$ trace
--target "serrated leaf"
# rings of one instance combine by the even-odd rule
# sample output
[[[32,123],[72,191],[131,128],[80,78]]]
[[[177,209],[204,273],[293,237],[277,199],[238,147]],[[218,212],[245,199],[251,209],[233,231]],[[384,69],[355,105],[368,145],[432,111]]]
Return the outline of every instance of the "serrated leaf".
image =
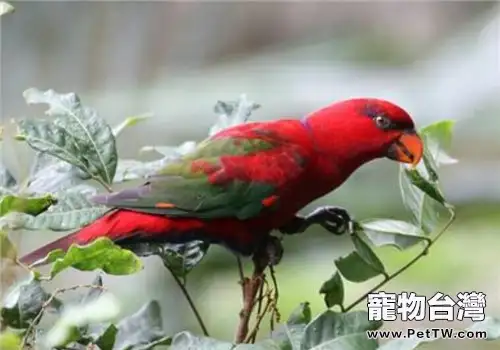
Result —
[[[189,332],[185,331],[174,335],[170,348],[172,350],[200,349],[221,350],[231,350],[236,346],[231,343],[224,341],[217,340],[212,338],[195,336]]]
[[[36,216],[45,211],[51,206],[58,202],[51,194],[39,197],[22,197],[14,195],[8,195],[1,197],[0,202],[0,216],[4,216],[11,212],[25,213],[32,216]]]
[[[320,294],[324,294],[324,301],[327,307],[330,308],[336,305],[343,306],[344,298],[344,287],[342,279],[340,274],[337,270],[331,278],[324,282],[319,291]]]
[[[245,94],[242,94],[237,101],[218,101],[214,107],[214,112],[219,116],[215,124],[210,128],[209,135],[211,136],[226,128],[236,125],[246,123],[252,112],[261,107],[253,101],[248,100]]]
[[[71,245],[66,253],[60,249],[52,250],[42,261],[32,264],[37,265],[41,263],[53,263],[50,273],[51,278],[66,269],[70,267],[83,271],[91,271],[99,269],[110,275],[128,275],[140,271],[143,267],[141,260],[132,252],[122,248],[115,244],[109,239],[105,237],[101,237],[86,245]]]
[[[46,115],[56,117],[52,123],[43,120],[23,121],[20,125],[25,139],[34,149],[51,154],[76,166],[90,175],[100,178],[104,183],[111,184],[117,167],[117,154],[115,140],[111,127],[92,109],[82,105],[80,99],[75,93],[61,94],[57,93],[53,90],[42,91],[32,88],[24,91],[23,96],[28,104],[44,103],[49,105]]]
[[[120,308],[118,301],[113,295],[107,293],[92,301],[86,304],[71,306],[65,309],[61,316],[56,322],[54,326],[50,329],[46,336],[45,343],[49,348],[60,347],[76,341],[82,336],[79,329],[83,326],[94,323],[108,321],[114,318],[119,314]]]
[[[9,3],[4,1],[0,1],[0,16],[2,16],[6,14],[11,13],[15,11],[15,8]]]
[[[1,231],[0,232],[0,260],[2,259],[6,259],[14,261],[17,259],[17,249],[15,245],[11,242],[8,236],[7,232]]]
[[[308,302],[304,302],[299,305],[291,314],[285,324],[281,325],[271,334],[271,338],[278,346],[282,350],[292,350],[300,348],[300,343],[304,333],[306,326],[311,320],[311,310]]]
[[[405,221],[386,219],[372,219],[361,222],[361,227],[364,233],[374,245],[378,247],[388,245],[392,245],[401,250],[411,247],[425,239],[424,232],[418,227]]]
[[[128,117],[121,123],[113,128],[113,135],[116,137],[120,135],[126,128],[137,125],[137,124],[150,118],[152,115],[151,113],[147,113],[145,114]]]
[[[376,330],[382,326],[382,322],[378,321],[369,321],[367,312],[363,311],[357,311],[346,313],[339,313],[328,310],[318,316],[307,325],[301,343],[301,350],[337,349],[342,350],[375,349],[378,347],[377,342],[368,338],[366,332],[368,330]]]
[[[26,280],[22,281],[12,288],[12,289],[6,296],[3,301],[2,306],[1,313],[4,324],[12,328],[19,329],[27,328],[29,324],[38,314],[42,309],[43,305],[49,300],[50,296],[42,287],[39,281],[36,279],[34,274],[33,274]],[[61,303],[54,297],[50,303],[50,307],[57,309],[60,307]]]
[[[355,234],[350,236],[352,240],[356,250],[360,257],[368,264],[373,267],[373,269],[377,271],[381,274],[385,274],[385,267],[381,261],[373,251],[371,247],[362,239],[357,235]]]
[[[375,267],[368,263],[360,256],[358,252],[354,251],[344,257],[341,257],[335,260],[335,264],[337,268],[345,279],[352,282],[363,282],[367,280],[377,276],[381,274],[381,272],[375,268]]]
[[[27,190],[28,193],[52,193],[64,191],[71,192],[79,192],[87,194],[95,194],[97,189],[84,183],[86,176],[82,176],[81,170],[66,162],[45,153],[37,152],[31,170]]]
[[[132,349],[136,350],[140,349],[143,350],[150,349],[158,345],[169,345],[171,342],[171,337],[165,334],[163,328],[159,301],[153,300],[144,305],[141,309],[134,314],[122,320],[118,325],[118,332],[113,350],[127,350]]]
[[[500,318],[488,316],[483,321],[475,322],[469,327],[465,330],[474,332],[481,331],[486,331],[487,336],[486,340],[496,340],[500,339]]]
[[[45,212],[35,217],[23,216],[17,224],[17,228],[21,228],[29,230],[40,230],[47,229],[55,231],[66,231],[80,228],[88,224],[104,214],[110,209],[104,206],[98,205],[90,201],[87,195],[80,193],[64,192],[56,195],[58,203],[52,206]]]
[[[3,331],[0,335],[0,349],[5,350],[17,350],[21,349],[21,343],[22,345],[21,339],[18,335],[10,331]]]
[[[445,120],[432,124],[421,129],[419,134],[424,143],[424,149],[423,162],[419,163],[416,169],[410,169],[404,164],[400,165],[399,181],[404,204],[412,214],[414,223],[418,226],[422,228],[424,232],[428,234],[434,230],[439,222],[440,216],[440,211],[445,207],[450,207],[447,203],[439,187],[439,180],[437,170],[439,165],[455,163],[457,161],[445,154],[445,150],[449,148],[451,144],[453,121]]]

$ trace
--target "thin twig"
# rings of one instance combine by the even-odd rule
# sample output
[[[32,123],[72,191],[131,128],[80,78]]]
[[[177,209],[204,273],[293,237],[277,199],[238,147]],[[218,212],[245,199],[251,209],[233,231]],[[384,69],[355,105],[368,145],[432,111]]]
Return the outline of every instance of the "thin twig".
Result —
[[[242,261],[240,256],[236,255],[237,264],[240,281],[239,282],[241,286],[242,292],[242,298],[244,298],[244,289],[245,279]]]
[[[169,271],[182,292],[198,322],[202,330],[204,335],[208,337],[209,335],[208,331],[195,304],[190,295],[186,287],[182,282],[180,279],[173,271],[169,266],[166,266]]]
[[[277,304],[279,299],[279,290],[276,275],[273,266],[269,266],[271,279],[272,279],[274,292],[274,297],[273,295],[274,303],[273,308],[270,320],[270,330],[273,331],[274,329],[274,317],[276,317],[276,322],[279,323],[281,318],[281,314],[279,312]]]
[[[451,216],[449,220],[443,227],[436,235],[434,239],[426,241],[426,245],[420,253],[411,260],[405,265],[393,273],[386,276],[386,278],[374,287],[360,297],[348,306],[344,308],[343,312],[347,312],[356,306],[368,297],[368,295],[374,292],[396,277],[398,276],[409,268],[422,258],[423,256],[427,255],[430,248],[443,234],[451,225],[455,219],[455,212],[451,210]]]
[[[20,348],[23,349],[27,346],[27,343],[29,338],[33,332],[35,327],[40,321],[44,314],[46,310],[54,300],[56,296],[63,293],[81,288],[98,289],[104,291],[108,290],[104,287],[99,285],[90,284],[86,285],[78,285],[70,287],[64,288],[58,288],[54,290],[47,300],[43,303],[41,308],[39,312],[35,317],[26,330],[25,334],[23,338],[22,343]]]
[[[256,337],[259,330],[260,325],[266,314],[268,310],[272,305],[274,302],[270,294],[271,290],[266,293],[267,299],[264,308],[262,312],[257,314],[257,318],[255,324],[253,328],[249,333],[246,339],[245,338],[245,343],[255,342]]]
[[[263,273],[265,269],[266,265],[261,264],[256,260],[254,260],[254,271],[252,277],[249,279],[245,279],[243,285],[243,307],[240,313],[240,319],[237,330],[235,340],[236,343],[242,343],[247,337],[248,331],[248,327],[251,316],[255,303],[255,299],[260,286],[263,282]]]

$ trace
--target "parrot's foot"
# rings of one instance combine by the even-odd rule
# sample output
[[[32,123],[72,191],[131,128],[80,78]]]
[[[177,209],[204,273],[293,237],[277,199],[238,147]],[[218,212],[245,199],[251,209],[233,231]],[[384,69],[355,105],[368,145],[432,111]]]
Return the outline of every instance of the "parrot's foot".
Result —
[[[354,222],[352,217],[344,208],[332,206],[324,206],[316,209],[311,213],[304,217],[297,216],[287,224],[278,230],[284,234],[296,234],[304,232],[307,228],[313,224],[319,224],[328,231],[336,235],[341,235],[348,232],[352,234],[354,231]]]
[[[254,262],[260,266],[264,267],[269,265],[274,266],[278,265],[282,258],[284,250],[280,239],[276,237],[272,236],[268,236],[266,239],[258,248],[254,253],[253,258]]]

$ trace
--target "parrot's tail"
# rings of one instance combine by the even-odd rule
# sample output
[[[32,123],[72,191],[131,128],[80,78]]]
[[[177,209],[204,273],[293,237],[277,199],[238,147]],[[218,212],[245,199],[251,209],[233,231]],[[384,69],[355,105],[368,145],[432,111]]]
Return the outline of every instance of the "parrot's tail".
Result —
[[[135,240],[152,240],[159,239],[166,242],[170,241],[176,242],[184,232],[199,228],[203,224],[199,221],[194,219],[173,219],[160,215],[144,213],[121,209],[109,212],[95,221],[75,232],[65,236],[38,249],[20,258],[20,262],[26,265],[44,265],[43,259],[54,249],[61,249],[66,252],[72,244],[87,244],[101,237],[106,237],[116,242],[124,241],[131,242]]]

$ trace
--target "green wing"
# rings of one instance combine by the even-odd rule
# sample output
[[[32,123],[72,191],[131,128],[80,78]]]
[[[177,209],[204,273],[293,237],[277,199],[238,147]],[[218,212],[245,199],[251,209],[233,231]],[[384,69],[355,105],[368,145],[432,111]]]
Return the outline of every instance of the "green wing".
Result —
[[[240,136],[233,136],[205,140],[194,151],[175,162],[169,164],[155,175],[144,185],[138,188],[125,190],[108,195],[95,197],[95,201],[113,207],[170,216],[210,219],[234,217],[242,220],[255,217],[265,208],[275,208],[279,206],[279,197],[283,190],[295,185],[305,168],[309,154],[303,147],[279,138],[276,134],[266,133],[264,137],[250,139]]]

